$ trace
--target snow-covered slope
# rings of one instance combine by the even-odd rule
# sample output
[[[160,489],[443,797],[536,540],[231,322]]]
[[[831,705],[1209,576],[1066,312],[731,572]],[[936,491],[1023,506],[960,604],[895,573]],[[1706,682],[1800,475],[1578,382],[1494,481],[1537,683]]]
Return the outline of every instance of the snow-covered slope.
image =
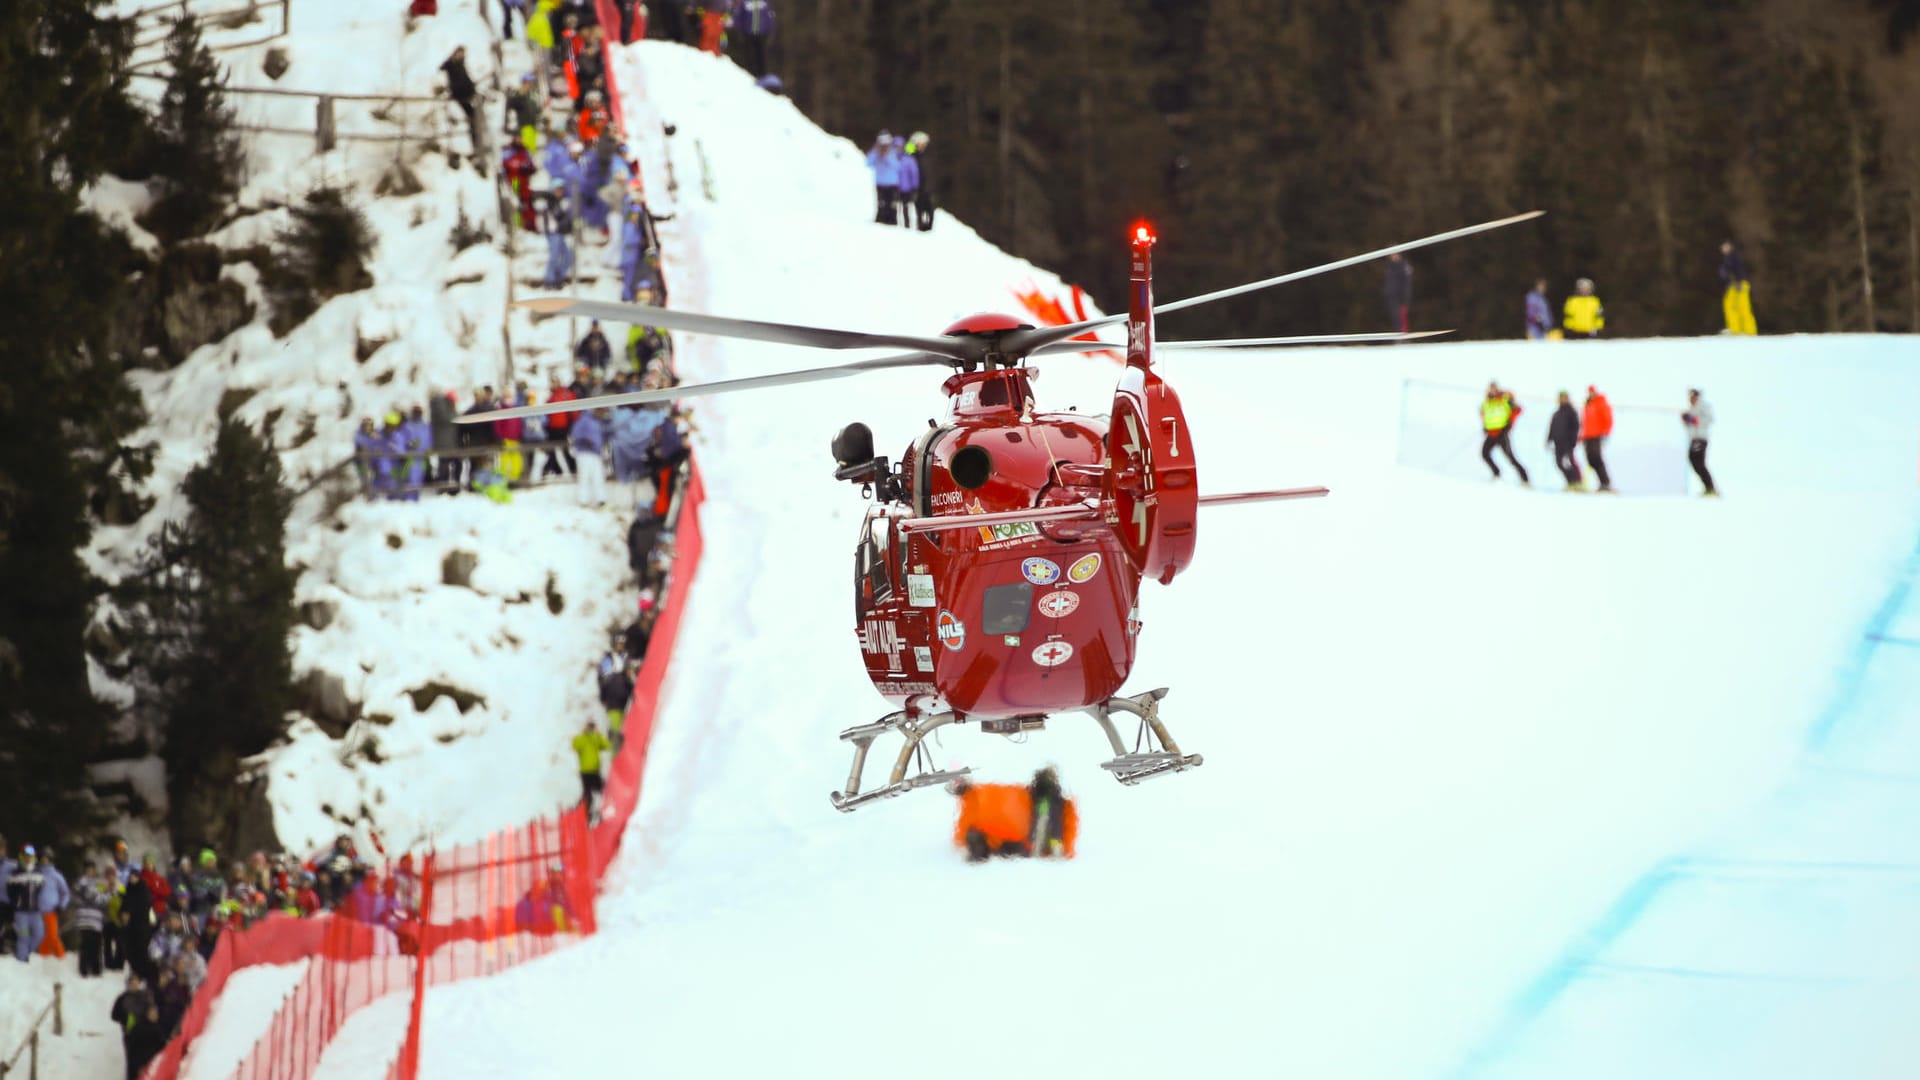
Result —
[[[925,375],[902,374],[714,400],[702,409],[708,548],[660,718],[645,797],[605,900],[600,938],[499,977],[435,990],[428,1000],[424,1066],[432,1078],[587,1073],[624,1060],[658,1076],[823,1075],[866,1066],[941,1076],[1001,1074],[1425,1076],[1443,1072],[1499,1020],[1510,998],[1647,867],[1729,829],[1777,787],[1838,684],[1843,660],[1920,530],[1914,480],[1919,357],[1908,339],[1790,338],[1532,346],[1519,343],[1232,355],[1164,362],[1187,405],[1208,491],[1327,481],[1336,494],[1315,505],[1226,509],[1205,520],[1198,561],[1175,588],[1149,590],[1136,688],[1173,687],[1163,715],[1204,769],[1130,790],[1095,769],[1104,745],[1090,724],[1065,717],[1021,745],[966,730],[945,734],[938,757],[1004,779],[1056,762],[1083,804],[1082,857],[1070,864],[962,865],[947,846],[952,804],[934,791],[842,817],[825,800],[848,764],[839,729],[879,715],[846,626],[846,561],[862,504],[830,475],[827,438],[850,419],[873,424],[882,447],[898,447],[944,406]],[[721,61],[650,44],[630,58],[628,87],[678,126],[677,304],[722,313],[926,332],[967,309],[1005,307],[1025,271],[946,219],[928,236],[870,225],[866,179],[855,157]],[[1408,473],[1393,466],[1400,382],[1410,376],[1476,385],[1491,375],[1531,393],[1603,383],[1618,402],[1678,403],[1686,386],[1704,386],[1720,412],[1712,460],[1727,499],[1584,499]],[[812,358],[776,348],[691,339],[681,356],[690,377],[726,377],[802,365]],[[1099,361],[1048,361],[1040,388],[1051,402],[1104,410],[1114,371]],[[695,194],[696,143],[710,165],[714,203]]]
[[[570,800],[576,787],[564,742],[596,705],[590,665],[634,607],[623,539],[630,494],[602,512],[576,508],[568,486],[524,494],[506,507],[472,496],[408,503],[338,502],[327,481],[302,496],[289,527],[288,558],[302,569],[297,597],[308,617],[293,640],[296,678],[352,727],[338,740],[304,718],[266,762],[276,828],[287,847],[304,851],[344,831],[378,833],[389,850],[469,838],[546,813]],[[108,580],[125,573],[160,522],[185,514],[179,480],[208,454],[222,407],[271,435],[295,489],[307,488],[350,455],[356,424],[455,389],[464,408],[475,388],[521,378],[542,389],[550,372],[571,370],[569,326],[514,317],[511,357],[502,334],[510,276],[537,277],[545,249],[522,239],[517,264],[507,259],[492,181],[420,143],[344,141],[326,156],[313,153],[313,99],[234,94],[230,96],[243,125],[286,128],[291,134],[245,133],[249,182],[236,200],[241,212],[211,239],[229,251],[271,242],[288,217],[286,205],[323,183],[347,186],[377,233],[372,289],[336,298],[282,339],[270,332],[256,272],[243,262],[226,268],[259,309],[255,321],[170,371],[134,373],[153,419],[141,436],[158,446],[152,511],[131,526],[101,529],[87,555]],[[443,81],[436,68],[458,44],[482,87],[492,80],[492,8],[478,0],[448,0],[437,17],[407,21],[402,4],[297,4],[292,35],[219,53],[233,88],[264,87],[320,93],[430,95]],[[342,102],[338,114],[341,133],[450,133],[438,146],[465,149],[451,104],[388,106]],[[93,194],[93,204],[127,224],[149,196],[140,186],[109,181]],[[413,172],[423,190],[411,196],[375,196],[379,180],[397,161]],[[493,231],[494,241],[455,252],[449,236],[460,217]],[[459,553],[473,557],[470,585],[443,585],[443,562]],[[260,41],[266,24],[208,32],[208,42]],[[268,48],[284,49],[292,65],[275,83],[261,69]],[[503,56],[509,75],[532,66],[517,42]],[[590,247],[581,265],[596,269],[609,253]],[[157,95],[159,83],[142,80],[135,89]]]

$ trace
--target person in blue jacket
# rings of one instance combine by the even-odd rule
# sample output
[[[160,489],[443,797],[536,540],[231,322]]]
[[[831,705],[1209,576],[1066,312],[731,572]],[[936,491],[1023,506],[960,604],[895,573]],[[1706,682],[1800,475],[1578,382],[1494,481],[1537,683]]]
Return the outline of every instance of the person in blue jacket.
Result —
[[[569,143],[569,153],[575,162],[572,185],[574,204],[579,207],[583,223],[601,234],[603,240],[610,239],[609,207],[600,194],[611,177],[611,159],[598,153],[582,155],[574,152],[574,148],[583,145],[577,142]]]
[[[603,456],[605,441],[603,422],[606,415],[605,408],[578,413],[570,426],[569,437],[578,468],[578,498],[581,505],[602,506],[606,503],[605,468]]]
[[[39,862],[36,849],[30,844],[22,847],[18,861],[10,863],[11,868],[4,883],[8,901],[14,912],[15,945],[14,957],[21,962],[28,962],[40,945],[45,933],[45,921],[41,913],[47,890],[44,868]]]
[[[428,456],[434,445],[433,433],[422,406],[413,405],[408,418],[400,427],[400,448],[405,454],[405,497],[407,501],[418,501],[420,489],[427,477]]]
[[[879,133],[875,145],[867,154],[867,162],[874,177],[877,205],[875,222],[890,225],[897,224],[896,206],[900,190],[900,156],[895,148],[893,137],[890,132],[884,130]]]
[[[1526,296],[1524,313],[1526,337],[1531,340],[1538,341],[1547,340],[1549,332],[1554,328],[1554,322],[1547,296],[1547,283],[1545,279],[1537,279],[1533,288]]]
[[[615,410],[610,427],[609,439],[612,445],[615,480],[624,483],[636,482],[645,475],[645,458],[648,434],[647,421],[637,407],[623,407]]]
[[[921,182],[921,176],[918,161],[912,154],[902,152],[898,153],[899,166],[899,182],[897,206],[897,215],[902,226],[911,229],[915,224],[914,207],[917,201]]]
[[[644,221],[644,208],[638,204],[632,204],[627,210],[624,222],[619,263],[622,276],[622,301],[633,302],[646,264],[645,258],[647,233]]]
[[[394,488],[394,461],[390,453],[391,443],[387,436],[378,430],[371,418],[363,418],[354,439],[354,448],[357,455],[356,466],[365,487],[376,496],[388,494]]]

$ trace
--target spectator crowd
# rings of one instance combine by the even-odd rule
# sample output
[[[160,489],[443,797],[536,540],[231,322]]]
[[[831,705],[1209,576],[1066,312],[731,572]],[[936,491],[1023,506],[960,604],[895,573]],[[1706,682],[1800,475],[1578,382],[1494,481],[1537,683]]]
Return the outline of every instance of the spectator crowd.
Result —
[[[16,854],[0,837],[0,880],[6,887],[0,910],[0,949],[22,964],[36,954],[62,960],[72,951],[80,978],[92,978],[126,970],[126,988],[112,1006],[112,1018],[121,1030],[130,1079],[138,1074],[172,1037],[201,983],[220,937],[272,916],[302,918],[328,912],[400,932],[418,916],[418,885],[410,857],[403,857],[386,878],[359,856],[351,837],[345,836],[307,859],[258,851],[223,866],[215,850],[205,846],[167,866],[150,853],[134,861],[125,842],[115,842],[110,852],[69,862],[65,871],[49,845],[21,844]]]

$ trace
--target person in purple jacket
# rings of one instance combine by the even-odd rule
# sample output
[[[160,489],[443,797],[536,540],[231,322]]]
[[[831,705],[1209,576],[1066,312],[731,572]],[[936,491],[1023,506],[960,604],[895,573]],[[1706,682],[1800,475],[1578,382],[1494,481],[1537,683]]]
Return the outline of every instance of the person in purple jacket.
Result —
[[[875,144],[865,157],[873,174],[876,191],[876,223],[892,225],[897,223],[896,205],[899,197],[900,165],[901,155],[896,151],[892,134],[884,130],[879,133]]]
[[[733,14],[733,29],[738,32],[737,38],[729,37],[740,44],[742,65],[758,79],[768,75],[769,61],[768,49],[774,34],[776,18],[772,0],[741,0]]]
[[[1547,340],[1553,324],[1550,306],[1546,295],[1547,283],[1545,279],[1537,279],[1533,288],[1525,297],[1525,331],[1528,339],[1536,341]]]
[[[577,414],[571,426],[569,438],[578,467],[578,499],[582,506],[603,506],[606,502],[606,474],[603,454],[605,446],[605,422],[608,412],[603,408]]]
[[[915,207],[921,182],[921,176],[918,160],[910,153],[900,152],[899,156],[899,180],[896,210],[900,225],[911,230],[915,225]]]

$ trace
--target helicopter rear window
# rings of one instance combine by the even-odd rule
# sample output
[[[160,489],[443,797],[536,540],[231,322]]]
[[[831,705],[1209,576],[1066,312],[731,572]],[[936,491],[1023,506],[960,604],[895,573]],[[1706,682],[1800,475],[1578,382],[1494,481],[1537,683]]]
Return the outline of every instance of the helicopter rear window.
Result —
[[[1030,618],[1033,588],[1028,582],[991,587],[984,591],[982,610],[982,631],[987,634],[1009,634],[1023,632]]]

